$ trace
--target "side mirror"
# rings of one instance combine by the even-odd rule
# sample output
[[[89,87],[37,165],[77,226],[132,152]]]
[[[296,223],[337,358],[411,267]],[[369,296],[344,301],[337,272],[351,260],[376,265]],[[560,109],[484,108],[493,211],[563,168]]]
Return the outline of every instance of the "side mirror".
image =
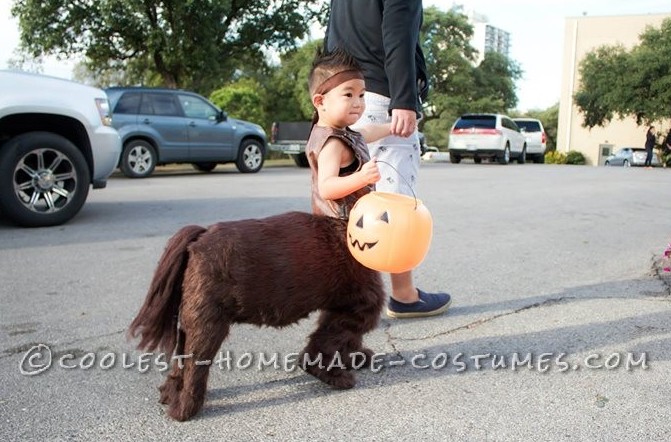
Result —
[[[217,115],[217,122],[219,122],[226,121],[228,117],[226,112],[224,111],[219,111]]]

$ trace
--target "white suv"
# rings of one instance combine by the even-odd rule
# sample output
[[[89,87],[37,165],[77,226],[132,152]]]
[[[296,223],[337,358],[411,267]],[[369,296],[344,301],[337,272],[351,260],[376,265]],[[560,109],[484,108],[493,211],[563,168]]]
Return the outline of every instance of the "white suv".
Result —
[[[452,127],[449,139],[448,151],[451,163],[459,163],[463,157],[473,158],[475,163],[481,163],[483,158],[496,159],[501,164],[508,164],[512,159],[516,159],[522,165],[526,160],[526,141],[515,122],[507,116],[499,114],[465,114],[458,118]]]
[[[544,157],[546,149],[547,136],[541,121],[537,119],[522,117],[513,119],[525,136],[527,145],[527,159],[531,160],[535,163],[544,163]]]
[[[0,71],[0,215],[19,225],[31,227],[59,225],[67,221],[77,214],[84,204],[91,186],[95,189],[105,187],[107,179],[117,166],[121,148],[120,136],[112,126],[108,100],[104,90],[61,79],[12,71]]]

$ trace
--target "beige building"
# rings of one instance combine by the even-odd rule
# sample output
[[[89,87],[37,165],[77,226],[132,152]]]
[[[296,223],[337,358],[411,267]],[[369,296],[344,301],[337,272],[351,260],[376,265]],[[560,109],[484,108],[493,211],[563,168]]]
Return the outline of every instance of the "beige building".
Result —
[[[573,102],[573,95],[580,85],[579,64],[586,54],[599,46],[621,44],[628,49],[639,44],[639,36],[647,26],[659,27],[664,20],[671,17],[671,13],[663,14],[637,15],[630,16],[572,17],[566,19],[562,82],[558,127],[557,150],[563,152],[573,150],[582,152],[589,165],[601,165],[609,153],[626,146],[644,146],[646,126],[637,126],[634,118],[620,120],[615,117],[607,127],[597,126],[591,129],[582,126],[582,115]],[[655,124],[656,130],[666,134],[669,128],[669,121],[662,124]]]

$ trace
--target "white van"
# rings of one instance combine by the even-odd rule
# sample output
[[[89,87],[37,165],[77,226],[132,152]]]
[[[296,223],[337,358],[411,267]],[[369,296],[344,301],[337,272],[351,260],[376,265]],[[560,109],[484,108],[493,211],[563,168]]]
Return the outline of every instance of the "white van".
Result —
[[[526,141],[519,128],[511,118],[505,115],[497,114],[465,114],[458,118],[451,130],[448,147],[451,163],[458,163],[464,158],[473,158],[475,163],[481,163],[483,158],[496,159],[501,164],[507,164],[514,158],[521,164],[526,163]]]
[[[544,163],[544,157],[546,149],[547,136],[541,121],[537,119],[529,118],[513,118],[525,137],[527,145],[527,158],[535,163]]]

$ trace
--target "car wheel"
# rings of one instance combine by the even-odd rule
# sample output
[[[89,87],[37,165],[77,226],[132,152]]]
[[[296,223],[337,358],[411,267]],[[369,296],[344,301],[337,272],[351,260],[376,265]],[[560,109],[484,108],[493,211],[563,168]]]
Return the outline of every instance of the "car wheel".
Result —
[[[545,162],[545,157],[544,153],[540,153],[542,154],[537,154],[534,158],[534,163],[540,164],[544,164]]]
[[[450,161],[451,163],[456,164],[460,163],[461,159],[462,158],[458,155],[451,153],[449,155]]]
[[[525,164],[526,162],[526,147],[523,147],[523,149],[517,159],[519,165],[520,164]]]
[[[605,161],[605,166],[610,166],[610,162],[609,161]]]
[[[90,185],[90,173],[88,165],[83,155],[74,144],[62,136],[46,132],[31,132],[16,137],[6,143],[0,153],[0,211],[16,224],[28,227],[54,226],[68,221],[78,213],[86,200]]]
[[[482,159],[478,157],[474,157],[473,160],[475,164],[480,164],[482,163]]]
[[[193,163],[192,165],[195,170],[202,172],[210,172],[216,168],[217,164],[218,163],[212,162],[201,162],[197,163]]]
[[[303,168],[308,168],[309,166],[309,162],[307,157],[305,153],[301,153],[296,155],[292,155],[294,161],[296,165],[297,166]]]
[[[253,139],[243,140],[240,146],[236,166],[239,171],[243,173],[255,173],[262,169],[264,161],[264,154],[265,154],[263,145],[258,141]]]
[[[630,167],[630,164],[628,160],[624,160],[623,165],[623,167]]]
[[[509,164],[510,160],[510,149],[509,144],[506,144],[506,145],[503,152],[498,158],[498,162],[501,164],[506,165],[504,164]]]
[[[125,145],[122,154],[120,167],[124,175],[130,178],[144,178],[150,176],[153,172],[157,163],[157,157],[155,149],[149,142],[142,140],[132,140]]]

